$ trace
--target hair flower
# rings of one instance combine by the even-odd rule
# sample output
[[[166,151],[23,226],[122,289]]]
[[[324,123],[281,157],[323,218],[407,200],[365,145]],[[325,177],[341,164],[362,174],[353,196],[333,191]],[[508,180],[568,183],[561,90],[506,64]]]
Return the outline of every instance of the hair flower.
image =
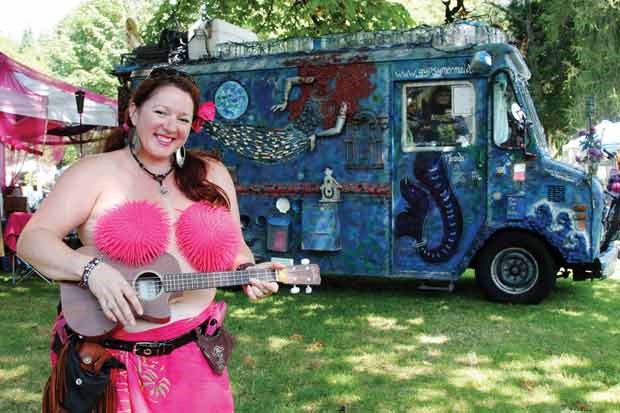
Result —
[[[215,118],[215,113],[216,109],[215,105],[213,101],[208,101],[201,104],[198,110],[197,116],[203,120],[212,122]]]
[[[208,101],[201,104],[198,109],[197,116],[194,120],[192,124],[192,128],[195,132],[199,132],[202,128],[204,122],[207,121],[212,122],[215,118],[215,114],[216,108],[214,102]]]

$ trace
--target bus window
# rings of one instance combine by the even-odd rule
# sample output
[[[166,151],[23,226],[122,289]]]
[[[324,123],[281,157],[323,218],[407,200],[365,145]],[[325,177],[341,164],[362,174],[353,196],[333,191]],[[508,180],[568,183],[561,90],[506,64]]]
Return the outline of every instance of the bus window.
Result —
[[[466,146],[472,143],[474,128],[474,94],[473,87],[469,84],[434,84],[430,85],[405,85],[404,90],[404,135],[402,140],[404,152],[427,147],[447,147]]]

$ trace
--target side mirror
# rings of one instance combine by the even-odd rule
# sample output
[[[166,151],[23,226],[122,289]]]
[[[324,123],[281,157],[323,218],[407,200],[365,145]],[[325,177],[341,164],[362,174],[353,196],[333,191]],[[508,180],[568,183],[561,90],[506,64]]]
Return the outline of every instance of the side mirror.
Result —
[[[513,102],[511,106],[511,115],[514,121],[523,126],[525,125],[526,116],[524,112],[521,108],[518,103],[514,102]]]
[[[510,110],[509,123],[513,140],[523,151],[526,160],[531,160],[536,159],[536,154],[527,151],[528,140],[529,122],[525,113],[517,102],[512,102]]]

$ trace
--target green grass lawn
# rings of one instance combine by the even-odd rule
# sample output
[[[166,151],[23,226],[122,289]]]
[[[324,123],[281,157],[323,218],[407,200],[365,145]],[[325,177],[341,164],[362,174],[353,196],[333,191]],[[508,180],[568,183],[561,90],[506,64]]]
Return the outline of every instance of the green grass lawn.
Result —
[[[239,339],[229,370],[234,389],[237,412],[334,412],[620,412],[620,279],[575,283],[561,279],[554,294],[538,306],[516,306],[486,302],[469,273],[458,285],[455,293],[419,292],[411,282],[381,280],[329,279],[311,295],[292,296],[283,288],[279,295],[255,304],[248,301],[241,292],[220,291],[217,296],[229,303],[228,327]],[[0,283],[0,413],[40,412],[40,394],[49,371],[47,347],[49,329],[55,310],[57,290],[38,280],[29,280],[14,288],[5,276]]]

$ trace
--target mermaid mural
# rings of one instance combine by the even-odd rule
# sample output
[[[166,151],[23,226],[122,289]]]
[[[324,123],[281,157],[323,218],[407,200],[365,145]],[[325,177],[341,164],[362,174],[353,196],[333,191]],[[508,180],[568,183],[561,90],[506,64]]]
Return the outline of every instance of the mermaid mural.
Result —
[[[396,237],[410,236],[415,239],[417,250],[423,260],[432,263],[437,263],[446,261],[455,254],[463,232],[463,217],[458,201],[450,186],[445,165],[440,153],[434,152],[422,152],[417,155],[413,167],[413,171],[418,183],[411,181],[407,176],[400,181],[401,193],[408,205],[405,211],[397,215],[396,222]],[[440,213],[443,230],[441,241],[436,245],[430,246],[424,235],[424,223],[431,209],[431,202],[434,202]]]

